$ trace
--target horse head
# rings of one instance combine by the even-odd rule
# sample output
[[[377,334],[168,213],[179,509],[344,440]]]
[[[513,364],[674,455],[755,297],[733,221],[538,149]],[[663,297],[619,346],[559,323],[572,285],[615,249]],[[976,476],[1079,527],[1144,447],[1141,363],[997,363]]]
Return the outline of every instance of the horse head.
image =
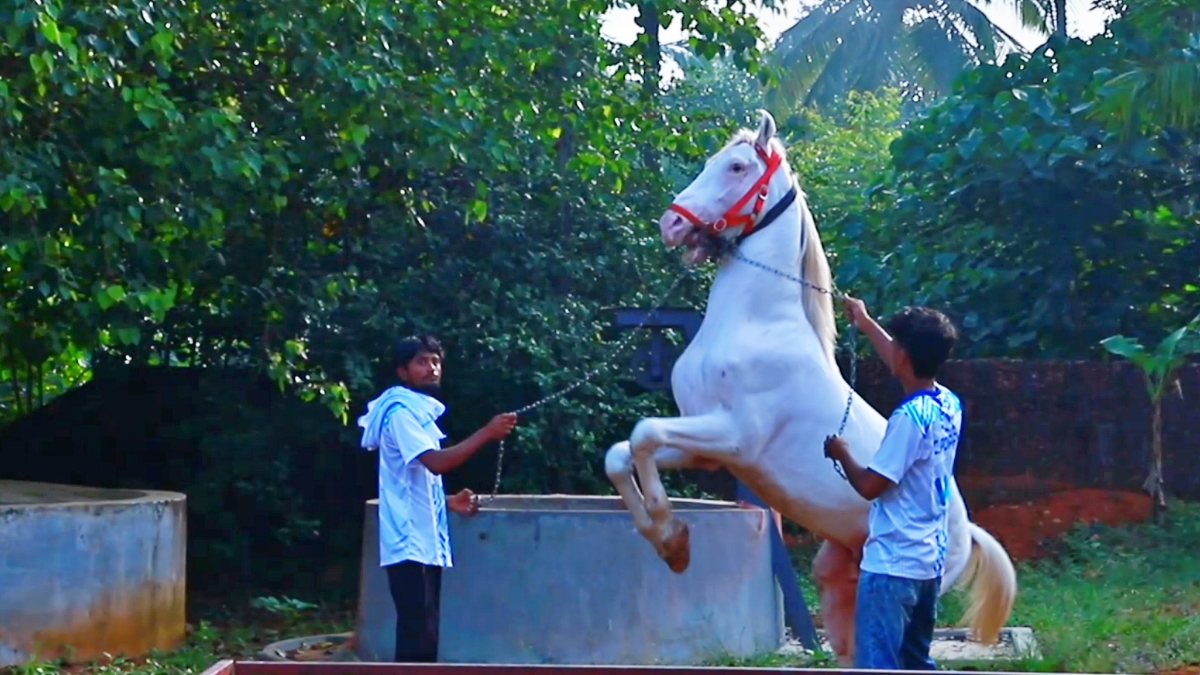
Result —
[[[771,191],[781,196],[791,184],[782,145],[776,138],[776,122],[766,110],[760,110],[760,124],[756,133],[743,128],[719,151],[707,160],[704,169],[674,200],[659,222],[663,242],[669,249],[684,245],[684,261],[695,265],[718,256],[722,247],[732,241],[749,235],[764,216],[764,206]]]

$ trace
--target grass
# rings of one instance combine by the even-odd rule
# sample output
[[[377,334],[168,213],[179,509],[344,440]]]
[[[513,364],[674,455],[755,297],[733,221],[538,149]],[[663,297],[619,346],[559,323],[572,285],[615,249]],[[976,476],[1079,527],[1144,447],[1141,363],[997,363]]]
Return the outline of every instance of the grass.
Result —
[[[1056,559],[1020,569],[1018,578],[1021,585],[1012,624],[1033,626],[1043,652],[1045,667],[1090,672],[1149,672],[1200,663],[1200,505],[1174,503],[1167,526],[1144,525],[1118,528],[1079,528],[1063,541]]]
[[[1032,626],[1041,657],[1017,661],[961,662],[941,664],[956,669],[1109,673],[1154,673],[1200,664],[1200,504],[1172,503],[1168,523],[1161,527],[1148,524],[1120,527],[1078,527],[1056,545],[1054,555],[1035,564],[1018,564],[1018,595],[1009,626]],[[713,665],[780,667],[820,667],[836,664],[822,653],[815,658],[770,656],[751,660],[723,659]],[[801,549],[794,553],[808,607],[815,612],[819,604],[808,572],[815,549]],[[952,593],[943,598],[939,608],[939,625],[954,626],[962,613],[962,594]]]
[[[1112,673],[1152,673],[1200,663],[1200,504],[1173,503],[1166,526],[1141,525],[1115,528],[1079,527],[1059,543],[1052,559],[1018,566],[1019,595],[1009,625],[1032,626],[1042,657],[1016,662],[946,663],[943,667],[1000,670]],[[353,626],[353,604],[345,601],[316,607],[288,599],[261,598],[253,602],[240,601],[224,609],[202,612],[181,650],[137,659],[114,659],[89,664],[35,663],[0,671],[0,675],[80,675],[85,672],[109,675],[194,675],[221,658],[250,658],[269,642],[287,638],[350,631]],[[810,657],[768,657],[750,660],[721,659],[709,665],[777,667],[836,667],[836,662],[826,653]],[[814,611],[819,604],[808,572],[814,550],[802,548],[794,552],[807,603]],[[960,596],[952,594],[943,599],[940,614],[942,625],[953,625],[961,614]]]

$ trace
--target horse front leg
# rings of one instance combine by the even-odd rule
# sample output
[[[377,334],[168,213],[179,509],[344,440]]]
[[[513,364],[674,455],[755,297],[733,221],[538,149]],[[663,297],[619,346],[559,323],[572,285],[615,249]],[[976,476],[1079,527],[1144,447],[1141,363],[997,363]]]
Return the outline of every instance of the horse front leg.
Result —
[[[630,441],[631,454],[643,492],[646,512],[651,522],[647,538],[674,573],[683,573],[690,563],[689,529],[684,522],[672,516],[669,501],[658,470],[656,455],[660,448],[668,447],[688,456],[696,457],[694,461],[709,464],[724,464],[737,453],[736,435],[731,419],[727,413],[720,412],[704,415],[673,418],[651,418],[640,421],[634,428]]]
[[[649,541],[654,542],[654,526],[645,504],[643,496],[633,477],[633,458],[629,441],[623,441],[610,447],[605,456],[605,469],[607,474],[632,516],[637,530]],[[654,451],[654,464],[659,469],[697,469],[714,470],[720,467],[719,463],[684,453],[673,447],[660,447]]]

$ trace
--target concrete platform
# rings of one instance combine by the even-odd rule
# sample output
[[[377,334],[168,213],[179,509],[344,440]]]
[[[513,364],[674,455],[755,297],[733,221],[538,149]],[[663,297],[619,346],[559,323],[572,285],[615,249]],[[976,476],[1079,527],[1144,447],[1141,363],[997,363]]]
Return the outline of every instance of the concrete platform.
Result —
[[[59,658],[90,660],[107,654],[136,657],[155,649],[170,650],[182,644],[185,634],[186,496],[180,493],[134,490],[110,490],[79,486],[0,480],[0,667]]]
[[[765,511],[739,508],[735,503],[700,500],[671,500],[676,515],[690,525],[691,565],[683,574],[673,574],[639,534],[619,497],[536,496],[506,495],[491,503],[485,500],[478,515],[468,518],[449,514],[454,566],[443,573],[439,658],[444,663],[691,665],[724,655],[747,657],[776,651],[783,643],[783,604],[771,569],[770,521]],[[378,564],[377,500],[367,502],[356,636],[358,656],[366,661],[390,661],[394,653],[394,612],[385,574]]]

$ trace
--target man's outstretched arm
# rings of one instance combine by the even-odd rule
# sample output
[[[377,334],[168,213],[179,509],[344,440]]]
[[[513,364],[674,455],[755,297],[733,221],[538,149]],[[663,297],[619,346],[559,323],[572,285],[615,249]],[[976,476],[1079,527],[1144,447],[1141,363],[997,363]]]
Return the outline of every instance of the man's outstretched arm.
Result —
[[[440,475],[458,468],[487,443],[499,440],[507,436],[515,426],[518,417],[513,413],[502,413],[494,417],[484,426],[459,443],[443,449],[429,449],[416,457],[432,473]]]

